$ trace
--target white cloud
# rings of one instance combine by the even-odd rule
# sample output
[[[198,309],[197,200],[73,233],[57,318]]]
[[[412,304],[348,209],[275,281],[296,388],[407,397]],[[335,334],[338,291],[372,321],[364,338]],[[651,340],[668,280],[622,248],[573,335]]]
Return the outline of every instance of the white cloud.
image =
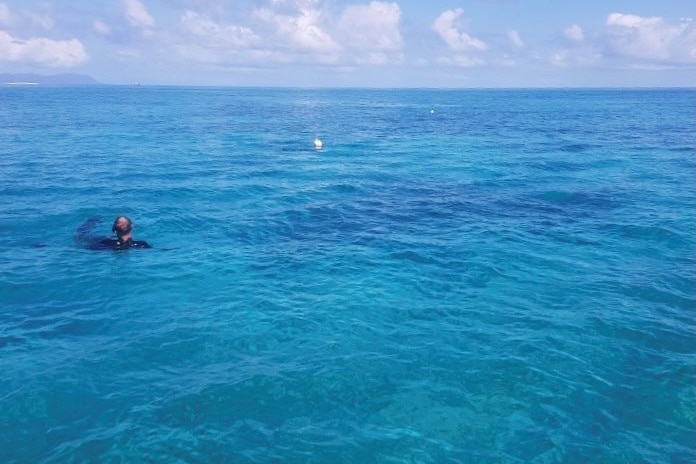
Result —
[[[582,28],[575,24],[568,27],[564,30],[564,36],[568,39],[575,42],[580,42],[584,40],[584,34]]]
[[[254,13],[257,18],[275,27],[275,32],[283,44],[291,48],[296,47],[306,51],[325,52],[330,52],[338,50],[338,46],[331,36],[324,31],[322,27],[323,19],[320,11],[311,7],[317,2],[313,0],[295,1],[290,6],[297,6],[290,12],[285,14],[269,8],[258,8]],[[272,6],[284,6],[289,4],[288,0],[272,0]]]
[[[642,17],[629,14],[611,13],[607,19],[607,45],[610,51],[614,56],[645,64],[673,65],[696,64],[696,26],[692,19],[683,19],[678,22],[672,23],[666,21],[660,17]]]
[[[123,0],[125,9],[126,15],[130,23],[133,27],[141,29],[145,32],[147,32],[156,25],[154,20],[143,3],[139,0]]]
[[[6,32],[0,30],[0,61],[27,62],[57,68],[68,68],[79,64],[87,60],[87,55],[81,42],[76,39],[58,41],[41,37],[22,40],[12,36]]]
[[[696,25],[690,18],[671,22],[659,17],[645,17],[629,14],[613,13],[607,16],[604,33],[587,38],[582,28],[576,24],[569,26],[563,31],[567,47],[553,52],[548,59],[551,63],[558,66],[586,66],[599,64],[634,68],[655,69],[696,65]]]
[[[607,25],[612,26],[619,26],[638,29],[648,27],[656,26],[663,22],[661,17],[644,18],[639,16],[629,14],[611,13],[607,19]]]
[[[520,36],[517,30],[509,30],[507,34],[508,39],[509,41],[514,47],[519,48],[524,48],[525,45]]]
[[[463,13],[463,9],[459,8],[455,10],[446,10],[432,23],[432,28],[448,46],[452,51],[479,51],[486,50],[488,47],[484,42],[469,35],[465,32],[459,30],[457,22]]]
[[[374,1],[366,5],[352,5],[345,8],[338,22],[338,31],[344,45],[349,48],[365,50],[370,52],[399,50],[402,45],[402,39],[399,27],[401,14],[399,4]],[[381,57],[374,61],[380,61],[385,55]]]
[[[236,47],[247,47],[251,46],[259,41],[259,37],[249,28],[233,25],[221,25],[192,11],[188,11],[181,17],[181,23],[185,30],[207,41],[212,46],[226,47],[230,45]]]
[[[252,11],[251,20],[257,20],[253,30],[245,25],[227,24],[214,20],[209,16],[193,11],[187,11],[181,18],[182,30],[190,35],[174,48],[185,59],[223,67],[247,67],[302,63],[325,64],[335,65],[339,62],[341,47],[325,30],[329,28],[329,19],[324,12],[316,8],[317,0],[270,0],[266,6]]]
[[[183,31],[190,36],[181,40],[175,49],[184,59],[225,66],[236,66],[242,63],[256,64],[266,66],[271,63],[281,64],[304,63],[322,64],[334,66],[358,64],[379,65],[401,63],[405,61],[402,51],[403,42],[400,30],[401,10],[398,4],[391,2],[373,1],[368,4],[347,6],[337,17],[319,0],[268,0],[265,6],[252,10],[250,20],[254,26],[253,30],[245,25],[226,24],[197,11],[187,11],[182,16],[180,22]]]
[[[101,35],[105,35],[106,36],[111,34],[111,28],[105,23],[99,20],[94,20],[92,24],[93,29],[99,34]]]

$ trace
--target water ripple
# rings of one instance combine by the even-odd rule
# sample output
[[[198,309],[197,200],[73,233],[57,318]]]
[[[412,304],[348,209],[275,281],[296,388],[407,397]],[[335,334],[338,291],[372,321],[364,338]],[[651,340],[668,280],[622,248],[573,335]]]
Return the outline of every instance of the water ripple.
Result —
[[[694,249],[693,123],[687,118],[692,91],[567,90],[545,91],[430,91],[131,88],[67,89],[2,89],[13,103],[0,116],[0,131],[7,135],[0,193],[8,206],[0,211],[0,232],[6,244],[0,251],[0,422],[0,461],[14,464],[68,462],[630,462],[685,463],[695,460],[694,313],[696,306]],[[155,248],[124,253],[90,252],[73,239],[76,227],[95,216],[94,234],[108,237],[112,218],[121,213],[135,220],[135,238],[147,240]],[[318,132],[326,142],[321,153],[312,149],[311,141]]]

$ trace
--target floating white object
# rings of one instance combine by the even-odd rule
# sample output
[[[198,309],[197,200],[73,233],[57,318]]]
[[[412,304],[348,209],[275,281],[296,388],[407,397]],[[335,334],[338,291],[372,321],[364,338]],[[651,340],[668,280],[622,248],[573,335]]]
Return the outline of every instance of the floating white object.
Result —
[[[430,111],[430,114],[434,114],[435,112],[434,108],[433,110],[432,108]]]
[[[316,137],[313,143],[314,143],[314,147],[317,151],[318,150],[322,149],[323,145],[322,141],[317,137]]]

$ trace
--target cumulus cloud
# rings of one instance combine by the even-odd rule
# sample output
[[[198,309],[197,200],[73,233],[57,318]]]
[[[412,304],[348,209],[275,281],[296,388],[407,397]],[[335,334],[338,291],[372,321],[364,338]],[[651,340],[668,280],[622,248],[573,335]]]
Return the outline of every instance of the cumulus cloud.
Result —
[[[41,37],[24,40],[14,37],[5,31],[0,31],[0,61],[25,62],[57,68],[68,68],[79,64],[87,60],[87,55],[81,42],[77,39],[63,40],[53,40]]]
[[[400,50],[402,44],[402,39],[399,27],[400,23],[401,12],[399,4],[374,1],[365,5],[352,5],[345,8],[338,22],[338,30],[343,43],[349,48],[367,50],[372,52]],[[375,55],[380,57],[377,61],[381,60],[384,55]]]
[[[219,69],[252,69],[256,64],[281,63],[287,61],[286,56],[281,53],[273,54],[263,48],[262,38],[251,29],[247,27],[215,20],[208,16],[195,11],[185,11],[180,20],[180,24],[186,36],[180,43],[174,46],[179,56],[186,60],[215,66]]]
[[[613,13],[607,17],[607,46],[610,53],[614,56],[644,63],[663,65],[673,65],[696,64],[696,26],[692,19],[683,19],[677,22],[669,22],[660,17],[643,17],[629,14]]]
[[[586,40],[584,32],[580,26],[576,25],[572,25],[563,30],[563,38],[565,39],[562,44],[563,48],[557,49],[551,52],[548,58],[549,63],[555,66],[565,67],[570,66],[591,66],[596,65],[603,60],[600,44],[595,40]]]
[[[184,29],[193,34],[205,40],[212,46],[224,46],[245,47],[251,46],[259,41],[259,38],[250,28],[233,25],[228,25],[220,24],[193,11],[188,11],[181,17],[181,23]]]
[[[564,30],[564,36],[569,40],[576,42],[580,42],[584,40],[584,34],[582,28],[575,24],[568,27]]]
[[[471,36],[465,32],[459,30],[458,20],[463,15],[463,9],[459,8],[455,10],[446,10],[433,22],[432,27],[433,29],[452,51],[482,51],[488,48],[487,44],[482,41]]]
[[[145,6],[140,0],[123,0],[126,15],[130,23],[133,27],[141,29],[145,32],[149,31],[155,26],[155,22]]]
[[[578,65],[580,66],[601,64],[634,68],[662,68],[692,66],[696,65],[696,24],[690,19],[683,19],[676,21],[669,21],[659,17],[644,17],[632,14],[612,13],[607,16],[604,31],[587,39],[582,28],[577,24],[567,27],[563,32],[566,42],[566,48],[554,51],[550,56],[550,63],[560,66]]]
[[[281,41],[289,45],[306,51],[329,52],[338,50],[338,45],[322,27],[323,19],[320,10],[313,8],[316,1],[312,0],[297,0],[293,3],[286,0],[272,0],[272,6],[284,6],[288,5],[292,7],[288,13],[269,8],[258,8],[254,13],[257,18],[273,26]]]
[[[648,27],[656,26],[663,22],[662,18],[658,17],[654,17],[646,18],[635,15],[628,14],[612,13],[607,17],[607,25],[612,26],[619,26],[638,29]]]
[[[337,14],[331,14],[331,9],[318,0],[268,0],[265,5],[252,10],[250,18],[255,29],[242,25],[225,24],[197,11],[186,11],[181,18],[182,31],[190,35],[188,42],[175,46],[181,55],[208,63],[235,65],[244,61],[266,65],[270,63],[315,63],[336,66],[340,64],[361,64],[380,65],[404,62],[402,50],[403,42],[400,30],[401,11],[399,5],[393,2],[373,1],[367,4],[349,5]]]

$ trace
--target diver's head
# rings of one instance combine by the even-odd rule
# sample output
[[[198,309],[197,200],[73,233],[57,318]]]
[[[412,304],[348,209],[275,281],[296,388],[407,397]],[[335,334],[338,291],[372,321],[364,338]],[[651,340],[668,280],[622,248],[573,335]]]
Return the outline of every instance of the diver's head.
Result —
[[[128,236],[131,232],[133,227],[132,221],[128,217],[124,216],[118,216],[114,221],[112,228],[112,232],[116,234],[120,238]]]

